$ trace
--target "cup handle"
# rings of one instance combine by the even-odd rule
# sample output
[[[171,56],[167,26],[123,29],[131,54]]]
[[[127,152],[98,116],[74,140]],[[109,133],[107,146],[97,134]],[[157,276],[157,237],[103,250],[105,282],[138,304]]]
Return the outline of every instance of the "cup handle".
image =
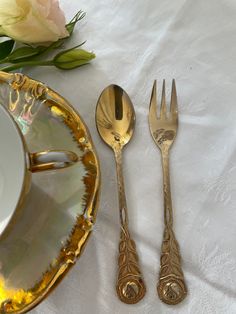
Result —
[[[37,172],[39,172],[49,170],[55,170],[62,169],[68,167],[72,165],[78,161],[78,156],[74,153],[70,151],[56,150],[50,150],[46,151],[43,151],[34,153],[30,153],[28,154],[29,158],[29,169],[32,173]]]

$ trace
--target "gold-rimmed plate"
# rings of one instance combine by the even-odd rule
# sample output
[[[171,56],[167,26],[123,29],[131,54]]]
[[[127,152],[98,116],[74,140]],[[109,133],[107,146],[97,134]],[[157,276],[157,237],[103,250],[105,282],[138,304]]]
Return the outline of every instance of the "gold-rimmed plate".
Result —
[[[8,227],[0,239],[0,313],[23,313],[31,309],[44,299],[47,295],[58,283],[76,261],[87,241],[96,218],[100,185],[100,173],[98,159],[88,130],[78,114],[68,103],[65,99],[42,83],[31,79],[21,74],[9,74],[0,72],[0,103],[8,109],[15,119],[24,135],[28,147],[31,152],[49,149],[63,149],[73,151],[79,156],[79,162],[75,165],[64,170],[32,174],[32,185],[28,194],[25,198],[23,206],[17,209]]]

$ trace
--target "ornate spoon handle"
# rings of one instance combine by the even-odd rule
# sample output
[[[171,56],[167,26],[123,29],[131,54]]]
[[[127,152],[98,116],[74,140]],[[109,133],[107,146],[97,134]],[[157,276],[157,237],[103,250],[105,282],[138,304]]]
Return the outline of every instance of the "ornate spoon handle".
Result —
[[[159,282],[157,288],[160,299],[164,302],[171,305],[178,304],[186,297],[187,291],[183,273],[181,266],[181,259],[179,246],[175,237],[173,230],[173,219],[172,206],[170,186],[169,163],[169,153],[162,152],[163,178],[164,200],[164,215],[165,225],[160,264]]]
[[[135,242],[131,239],[127,229],[121,228],[120,242],[119,247],[119,255],[118,264],[119,268],[118,272],[117,287],[116,286],[118,297],[119,295],[120,300],[126,303],[131,304],[137,303],[139,301],[144,297],[146,290],[145,285],[143,281],[138,260],[138,255],[137,255]]]
[[[116,162],[117,174],[118,186],[119,202],[120,216],[121,228],[119,249],[118,268],[119,266],[118,272],[117,283],[116,288],[118,296],[122,302],[129,304],[134,304],[140,301],[144,297],[146,290],[145,286],[140,269],[138,260],[138,256],[135,243],[131,238],[128,228],[128,217],[126,201],[124,186],[124,182],[122,170],[122,153],[121,149],[117,150],[114,150],[115,154]]]

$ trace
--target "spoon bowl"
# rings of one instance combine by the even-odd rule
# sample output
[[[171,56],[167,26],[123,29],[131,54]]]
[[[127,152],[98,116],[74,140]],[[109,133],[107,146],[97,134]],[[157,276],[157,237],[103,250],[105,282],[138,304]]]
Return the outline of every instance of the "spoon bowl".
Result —
[[[96,116],[97,128],[100,135],[107,145],[114,149],[118,147],[122,147],[128,143],[132,137],[135,125],[135,113],[133,105],[128,95],[120,86],[116,85],[111,85],[104,89],[104,90],[99,98],[97,105],[96,112]]]

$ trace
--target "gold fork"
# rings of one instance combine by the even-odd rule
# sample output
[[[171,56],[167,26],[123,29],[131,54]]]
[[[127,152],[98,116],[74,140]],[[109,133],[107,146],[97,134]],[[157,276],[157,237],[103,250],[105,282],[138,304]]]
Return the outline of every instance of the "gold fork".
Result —
[[[157,289],[160,299],[164,302],[172,305],[177,304],[185,298],[187,291],[183,273],[181,266],[181,260],[179,246],[173,230],[173,218],[171,194],[170,184],[169,163],[169,151],[176,137],[178,125],[177,96],[176,91],[175,80],[172,81],[172,87],[170,107],[169,112],[167,109],[165,95],[165,80],[163,80],[160,113],[158,114],[156,81],[154,81],[150,104],[149,115],[149,123],[151,134],[155,143],[160,149],[162,157],[163,179],[164,205],[164,234],[161,251],[159,282],[157,286]]]

